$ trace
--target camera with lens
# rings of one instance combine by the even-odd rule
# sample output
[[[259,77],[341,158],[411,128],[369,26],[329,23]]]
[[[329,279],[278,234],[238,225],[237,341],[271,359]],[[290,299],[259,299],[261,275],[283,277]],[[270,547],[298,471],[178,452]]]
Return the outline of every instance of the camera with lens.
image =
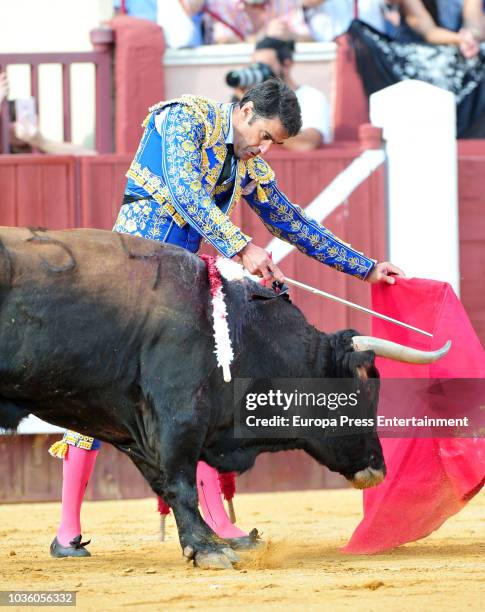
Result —
[[[244,89],[248,89],[271,78],[275,77],[275,75],[270,67],[266,64],[258,62],[238,70],[229,71],[226,76],[226,84],[233,88],[238,87]]]

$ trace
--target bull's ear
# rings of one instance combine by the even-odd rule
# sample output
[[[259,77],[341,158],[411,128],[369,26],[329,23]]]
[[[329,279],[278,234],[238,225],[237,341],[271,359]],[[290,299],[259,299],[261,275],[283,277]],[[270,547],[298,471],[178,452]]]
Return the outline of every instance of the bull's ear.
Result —
[[[378,378],[379,376],[378,371],[375,366],[373,359],[372,361],[366,361],[356,367],[356,371],[357,375],[360,380],[365,381],[370,378]]]
[[[353,376],[363,381],[364,381],[370,378],[378,378],[379,376],[377,368],[375,366],[375,355],[374,351],[352,351],[347,354],[347,366]]]
[[[291,303],[289,295],[289,288],[285,285],[276,281],[274,281],[271,288],[256,283],[251,286],[251,292],[250,301],[259,300],[267,300],[265,301],[274,300],[277,298],[283,299]]]
[[[276,297],[273,295],[274,296],[263,294],[253,292],[250,297],[250,301],[255,301],[259,300],[266,301],[272,300]]]

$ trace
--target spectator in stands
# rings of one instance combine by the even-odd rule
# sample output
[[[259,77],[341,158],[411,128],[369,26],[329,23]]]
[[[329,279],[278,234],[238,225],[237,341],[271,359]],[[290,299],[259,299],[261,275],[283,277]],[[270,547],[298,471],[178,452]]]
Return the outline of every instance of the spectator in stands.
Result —
[[[368,95],[402,80],[411,78],[424,81],[454,93],[457,105],[457,134],[459,138],[485,138],[485,74],[484,49],[481,44],[485,37],[482,0],[392,0],[399,8],[401,19],[393,40],[360,21],[355,20],[348,31],[355,50],[358,69]]]
[[[32,123],[25,121],[20,122],[16,121],[14,125],[14,134],[11,140],[12,147],[24,149],[13,152],[31,152],[32,148],[46,154],[87,156],[98,154],[95,150],[65,141],[58,142],[46,138],[39,129],[37,123]]]
[[[332,41],[338,36],[346,32],[355,16],[355,10],[356,6],[354,0],[302,0],[306,20],[309,26],[314,41]],[[357,6],[358,18],[381,32],[385,32],[386,24],[385,17],[387,9],[383,0],[359,0]]]
[[[114,0],[115,13],[148,19],[157,22],[163,29],[167,45],[173,48],[192,47],[204,44],[218,44],[244,42],[253,42],[261,38],[266,34],[278,38],[292,38],[298,40],[312,40],[310,30],[306,23],[301,0],[124,0]]]
[[[124,14],[139,18],[150,20],[155,22],[157,19],[157,8],[158,0],[113,0],[113,6],[116,14]]]
[[[166,44],[171,48],[176,48],[195,47],[203,44],[202,25],[202,8],[205,3],[201,0],[159,0],[158,5],[157,22],[163,29]]]
[[[484,39],[483,18],[483,9],[480,0],[393,0],[392,4],[398,9],[401,15],[400,22],[394,34],[394,39],[403,42],[425,42],[437,45],[453,45],[459,48],[465,58],[475,57],[479,52],[479,44]]]
[[[12,122],[10,126],[10,141],[12,153],[31,153],[33,148],[43,153],[49,154],[72,155],[95,155],[97,151],[68,142],[58,142],[47,139],[40,131],[38,125],[37,117],[31,117],[25,116],[21,120]],[[4,101],[7,103],[7,99],[9,88],[8,79],[5,72],[0,72],[0,109]]]
[[[384,14],[385,24],[385,33],[392,38],[395,38],[397,29],[401,23],[401,17],[399,7],[395,4],[393,0],[386,0],[383,10]]]
[[[253,42],[261,38],[266,34],[278,38],[292,38],[298,40],[311,40],[310,32],[305,20],[301,0],[206,0],[204,4],[206,36],[206,42],[222,44],[224,43]]]
[[[306,151],[316,149],[324,143],[329,143],[331,139],[330,118],[329,105],[324,94],[317,89],[307,85],[299,85],[295,80],[292,74],[293,64],[294,42],[265,36],[256,46],[251,58],[253,63],[261,63],[270,67],[273,75],[284,81],[290,88],[294,90],[300,106],[302,115],[302,128],[299,134],[285,141],[284,147],[293,150]],[[240,87],[236,92],[236,97],[241,98],[246,91]]]
[[[146,19],[158,23],[163,29],[166,44],[172,48],[197,47],[203,43],[202,23],[204,0],[124,0],[114,0],[115,14],[126,14],[134,17]]]

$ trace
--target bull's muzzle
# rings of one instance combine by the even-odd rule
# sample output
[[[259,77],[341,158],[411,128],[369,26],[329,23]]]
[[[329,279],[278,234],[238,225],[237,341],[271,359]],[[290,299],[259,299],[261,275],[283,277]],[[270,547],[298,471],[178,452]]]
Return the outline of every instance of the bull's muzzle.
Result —
[[[385,471],[381,469],[375,469],[371,467],[368,467],[355,473],[353,477],[348,480],[354,488],[360,489],[364,489],[379,485],[383,481],[385,477]]]

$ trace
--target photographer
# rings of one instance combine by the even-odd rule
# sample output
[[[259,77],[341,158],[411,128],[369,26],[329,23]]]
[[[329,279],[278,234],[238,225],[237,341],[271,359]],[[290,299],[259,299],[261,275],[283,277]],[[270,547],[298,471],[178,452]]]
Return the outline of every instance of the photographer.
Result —
[[[226,82],[233,88],[236,98],[240,100],[246,90],[256,84],[275,76],[279,78],[294,90],[300,106],[302,115],[302,128],[299,134],[285,141],[284,145],[287,149],[303,151],[313,150],[330,141],[330,118],[329,105],[326,98],[322,92],[308,85],[298,85],[292,75],[294,42],[269,37],[265,37],[256,46],[252,56],[252,64],[248,67],[240,70],[232,71],[226,76]]]

